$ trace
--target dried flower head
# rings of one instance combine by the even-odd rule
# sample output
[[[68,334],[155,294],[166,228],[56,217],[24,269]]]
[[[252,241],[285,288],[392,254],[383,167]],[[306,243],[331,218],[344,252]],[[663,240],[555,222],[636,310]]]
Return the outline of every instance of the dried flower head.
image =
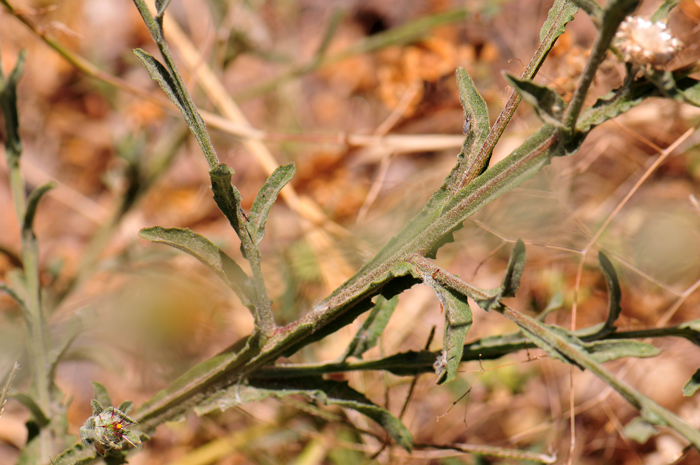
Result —
[[[625,62],[651,67],[659,67],[667,64],[682,47],[683,43],[668,32],[666,24],[662,22],[652,22],[648,19],[638,16],[628,16],[621,24],[615,36],[613,44],[621,53]]]

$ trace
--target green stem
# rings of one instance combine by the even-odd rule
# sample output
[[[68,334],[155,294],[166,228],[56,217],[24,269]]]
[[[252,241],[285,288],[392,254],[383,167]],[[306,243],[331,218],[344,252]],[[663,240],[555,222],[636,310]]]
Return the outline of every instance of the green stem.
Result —
[[[585,98],[594,79],[596,72],[606,55],[615,34],[620,24],[628,14],[629,14],[638,6],[639,0],[619,0],[609,4],[605,12],[600,30],[595,40],[591,54],[589,59],[577,86],[571,101],[567,107],[563,120],[565,127],[572,133],[575,131],[576,123],[584,104]]]

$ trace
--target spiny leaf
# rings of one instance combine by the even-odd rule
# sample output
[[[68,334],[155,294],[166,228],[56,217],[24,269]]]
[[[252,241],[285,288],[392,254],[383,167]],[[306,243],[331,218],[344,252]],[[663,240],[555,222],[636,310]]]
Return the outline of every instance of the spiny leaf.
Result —
[[[94,398],[104,409],[112,405],[112,402],[108,392],[104,385],[98,382],[93,381],[92,384],[94,392]],[[93,412],[93,415],[97,414]]]
[[[0,108],[5,118],[6,136],[5,144],[6,150],[6,155],[9,164],[16,163],[22,151],[22,147],[19,135],[19,119],[17,109],[17,84],[23,72],[26,55],[26,51],[22,50],[19,55],[15,66],[6,80],[0,69]]]
[[[186,228],[164,228],[160,226],[142,229],[139,233],[141,237],[155,243],[165,244],[185,252],[192,256],[209,268],[240,296],[245,306],[250,303],[250,279],[238,264],[217,246],[206,238]]]
[[[330,381],[317,377],[308,377],[285,380],[250,380],[248,385],[234,385],[211,396],[194,409],[200,415],[219,409],[224,410],[234,406],[256,401],[272,396],[279,398],[291,395],[303,395],[310,399],[316,399],[327,405],[336,405],[355,410],[374,420],[384,428],[394,441],[408,451],[412,449],[412,437],[405,425],[387,410],[380,407],[370,401],[362,394],[349,387],[346,382]]]
[[[621,290],[617,274],[613,265],[605,254],[601,250],[598,256],[600,265],[606,280],[606,282],[608,289],[608,299],[609,303],[608,310],[608,315],[604,326],[600,333],[604,334],[608,334],[615,331],[615,327],[614,325],[621,312],[621,308],[620,304],[621,298]]]
[[[269,213],[271,207],[282,189],[291,179],[295,172],[295,165],[292,163],[278,167],[269,177],[256,196],[249,217],[249,221],[246,225],[254,244],[258,245],[264,237],[265,231],[265,226]]]
[[[700,388],[700,369],[698,369],[684,386],[683,389],[683,396],[691,396],[695,394]]]
[[[556,0],[548,13],[548,18],[544,23],[540,31],[540,39],[541,43],[546,44],[551,47],[559,36],[564,33],[566,24],[573,20],[574,16],[578,9],[574,2],[565,0]]]
[[[170,73],[163,64],[150,54],[137,47],[133,52],[146,68],[151,78],[157,82],[161,88],[180,111],[187,121],[190,127],[190,117],[185,109],[186,105],[180,92],[177,84]]]
[[[561,120],[566,104],[560,96],[547,87],[536,84],[531,81],[522,79],[504,72],[505,79],[519,92],[523,99],[532,105],[535,109],[537,114],[543,122],[558,127],[563,128],[564,126]]]
[[[378,339],[383,333],[398,303],[398,295],[389,300],[380,295],[376,299],[374,306],[367,318],[352,340],[341,359],[345,360],[349,357],[353,357],[362,358],[362,354],[376,345]]]
[[[635,417],[625,426],[623,431],[625,436],[641,444],[643,444],[647,442],[649,438],[658,434],[659,432],[654,426],[653,424],[640,417]]]

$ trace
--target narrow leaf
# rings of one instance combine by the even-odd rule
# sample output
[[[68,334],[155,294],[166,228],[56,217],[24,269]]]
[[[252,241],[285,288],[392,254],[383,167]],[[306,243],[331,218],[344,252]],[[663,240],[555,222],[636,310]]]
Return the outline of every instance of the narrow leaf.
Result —
[[[86,465],[95,461],[96,452],[93,446],[88,447],[80,443],[64,451],[52,461],[54,465]]]
[[[250,301],[250,279],[238,264],[217,246],[206,238],[186,228],[164,228],[159,226],[144,228],[138,233],[141,237],[155,243],[165,244],[187,253],[195,258],[210,269],[238,294],[246,306]]]
[[[186,107],[177,85],[170,73],[163,64],[150,54],[137,47],[133,52],[146,68],[151,78],[157,82],[165,93],[181,112],[187,121],[189,126],[191,126],[189,116],[185,109]]]
[[[571,3],[579,7],[583,10],[595,21],[597,25],[600,25],[603,17],[603,9],[593,0],[571,0]]]
[[[559,309],[563,306],[564,300],[564,296],[561,291],[557,291],[551,298],[544,310],[537,316],[537,320],[543,322],[548,315],[553,312]]]
[[[265,231],[265,226],[269,213],[271,207],[282,189],[291,179],[295,172],[295,165],[292,163],[278,167],[270,176],[257,194],[253,204],[249,218],[249,222],[246,225],[254,244],[258,245],[264,237]]]
[[[695,394],[700,388],[700,369],[698,369],[684,386],[683,389],[683,396],[691,396]]]
[[[243,214],[241,206],[241,197],[239,192],[231,183],[232,174],[229,168],[224,164],[220,164],[209,172],[212,183],[212,190],[214,194],[214,198],[219,208],[227,218],[239,237],[243,241],[242,234],[249,234],[242,226],[247,221]]]
[[[564,126],[561,120],[566,105],[563,99],[553,91],[547,87],[536,84],[531,81],[516,77],[504,72],[505,79],[519,92],[523,99],[529,103],[534,107],[537,114],[544,123],[563,128]]]
[[[559,36],[564,33],[566,24],[573,20],[574,16],[578,9],[574,2],[566,0],[556,0],[549,11],[548,16],[540,31],[540,39],[541,43],[546,45],[550,48]]]
[[[613,265],[605,254],[601,250],[598,256],[600,265],[606,280],[609,295],[608,299],[609,303],[608,310],[608,315],[604,327],[602,331],[606,334],[616,331],[614,325],[621,312],[621,308],[620,304],[621,298],[621,290],[617,274]]]
[[[472,314],[466,297],[436,284],[433,288],[437,295],[445,315],[445,325],[443,341],[443,351],[434,364],[437,377],[436,384],[445,384],[455,379],[462,357],[466,337],[472,323]]]
[[[62,332],[59,343],[49,352],[49,378],[54,380],[55,370],[59,362],[75,339],[84,329],[84,323],[82,313],[78,312],[71,317],[66,327]]]
[[[22,149],[19,133],[19,119],[17,109],[17,84],[23,72],[26,55],[26,51],[22,50],[19,55],[15,66],[6,81],[0,69],[0,109],[4,115],[6,132],[5,138],[6,156],[8,159],[8,164],[16,163],[21,153]]]
[[[460,67],[456,71],[457,82],[460,101],[463,108],[465,124],[464,131],[466,136],[462,148],[462,153],[458,156],[467,158],[470,165],[487,138],[490,128],[490,122],[487,105],[483,98],[476,88],[473,81],[465,69]]]
[[[668,16],[671,10],[679,4],[680,0],[665,0],[662,5],[659,6],[656,11],[652,14],[651,19],[652,22],[657,22],[661,21],[665,22],[668,20]]]
[[[657,356],[660,352],[659,349],[650,344],[639,341],[631,340],[603,340],[587,343],[582,343],[583,349],[590,354],[597,363],[601,363],[625,357],[637,357],[641,358]]]
[[[659,432],[654,426],[653,424],[645,420],[641,417],[635,417],[625,426],[623,431],[625,436],[641,444],[643,444],[647,442],[649,438],[658,434]]]
[[[93,381],[92,384],[94,392],[94,398],[104,409],[112,405],[112,402],[108,392],[104,385],[98,382]],[[94,411],[92,415],[95,415]]]
[[[349,345],[341,359],[345,360],[350,357],[362,358],[362,355],[368,350],[376,346],[378,338],[382,335],[398,303],[398,296],[388,300],[379,294],[369,315]]]
[[[118,410],[119,410],[128,415],[131,410],[133,407],[133,401],[129,400],[125,400],[119,405]]]
[[[501,297],[514,297],[519,287],[526,260],[526,252],[524,244],[519,238],[512,252],[502,284],[501,289]]]
[[[21,403],[25,407],[31,412],[33,418],[40,427],[44,427],[49,424],[50,420],[45,413],[34,399],[34,398],[29,395],[22,393],[14,393],[9,395],[9,397],[14,399]]]
[[[166,10],[169,5],[171,0],[156,0],[157,17],[158,16],[163,16]]]
[[[223,410],[235,406],[264,399],[271,396],[281,398],[291,395],[302,395],[313,400],[318,400],[327,405],[336,405],[358,411],[381,425],[398,445],[409,451],[412,447],[412,437],[405,425],[387,410],[380,407],[370,401],[362,394],[349,387],[346,382],[328,381],[318,377],[309,377],[281,381],[275,380],[250,380],[248,385],[234,385],[211,396],[203,401],[199,406],[195,407],[195,412],[200,415],[219,409]]]
[[[35,215],[39,202],[45,193],[46,193],[51,189],[55,187],[55,183],[50,182],[33,190],[27,200],[26,212],[24,218],[22,230],[24,234],[31,232]]]
[[[497,309],[501,307],[500,300],[503,298],[514,297],[519,287],[521,277],[524,269],[526,256],[524,243],[519,238],[510,257],[501,287],[495,290],[491,298],[476,301],[484,310],[489,311],[493,309]]]

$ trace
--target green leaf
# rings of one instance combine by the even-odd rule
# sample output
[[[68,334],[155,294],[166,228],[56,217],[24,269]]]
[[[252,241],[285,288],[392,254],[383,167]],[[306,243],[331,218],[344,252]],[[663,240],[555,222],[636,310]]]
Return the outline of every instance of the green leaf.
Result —
[[[574,16],[578,9],[574,2],[565,0],[556,0],[548,13],[548,17],[540,31],[540,39],[541,43],[546,45],[550,48],[559,36],[564,33],[566,24],[573,20]]]
[[[36,422],[39,427],[44,427],[49,424],[50,420],[45,413],[34,399],[34,398],[27,394],[21,393],[14,393],[9,395],[9,397],[14,399],[21,403],[25,407],[31,412],[33,418]]]
[[[614,325],[621,312],[621,308],[620,304],[621,298],[621,290],[617,274],[613,265],[604,253],[601,250],[598,255],[600,265],[606,280],[608,291],[608,315],[601,333],[603,335],[610,334],[616,330]]]
[[[33,190],[27,200],[26,212],[24,218],[22,230],[23,230],[23,234],[31,233],[34,219],[39,202],[45,193],[56,186],[54,182],[50,182]]]
[[[412,436],[404,424],[387,410],[380,407],[370,401],[362,394],[349,387],[346,382],[330,381],[317,377],[310,377],[286,380],[262,380],[250,379],[248,385],[234,385],[211,396],[194,409],[197,414],[202,415],[217,409],[223,410],[246,403],[258,401],[271,396],[281,398],[291,395],[302,395],[312,400],[317,400],[327,405],[336,405],[358,411],[381,425],[398,445],[409,451],[412,447]]]
[[[4,282],[0,282],[0,290],[6,293],[16,301],[25,312],[27,311],[27,307],[24,301],[20,295],[14,289]]]
[[[656,356],[660,353],[659,349],[650,344],[639,341],[631,340],[601,340],[582,344],[583,349],[590,354],[594,361],[601,363],[625,357],[636,357],[643,358]]]
[[[49,378],[54,379],[56,368],[59,362],[75,339],[84,329],[84,324],[83,317],[81,312],[77,312],[71,317],[61,335],[60,342],[49,352]]]
[[[668,19],[669,12],[678,5],[680,0],[665,0],[663,4],[658,7],[656,11],[652,14],[651,19],[652,22],[657,22],[661,21],[666,22]]]
[[[524,243],[519,238],[511,254],[501,286],[492,297],[482,300],[477,300],[477,302],[484,310],[489,311],[501,307],[500,300],[503,298],[514,297],[519,287],[521,277],[524,269],[526,257],[526,253]]]
[[[623,431],[625,436],[641,444],[646,443],[651,436],[656,436],[659,432],[653,424],[640,417],[635,417],[625,426]]]
[[[462,359],[465,339],[473,321],[471,311],[467,301],[467,297],[438,285],[434,283],[433,288],[437,294],[441,307],[445,314],[445,325],[443,341],[443,350],[434,365],[437,378],[437,384],[445,384],[455,379]]]
[[[563,306],[564,302],[564,296],[561,291],[557,291],[550,299],[547,305],[543,311],[537,316],[537,321],[544,321],[547,316],[551,313],[559,309]]]
[[[22,151],[22,147],[19,135],[19,120],[17,108],[17,84],[23,72],[26,55],[26,51],[22,50],[19,55],[15,66],[6,80],[0,69],[0,108],[4,116],[6,132],[5,138],[6,156],[10,165],[16,164]]]
[[[258,245],[264,237],[265,231],[265,226],[269,213],[271,207],[282,189],[291,179],[295,172],[295,165],[292,163],[278,167],[269,177],[256,196],[249,217],[249,221],[246,225],[254,244]]]
[[[94,398],[100,405],[102,407],[106,408],[112,405],[112,402],[109,394],[105,386],[98,382],[93,381],[92,384],[94,392]],[[93,415],[99,414],[100,412],[95,413],[95,406],[93,406]]]
[[[547,87],[536,84],[529,80],[524,80],[504,72],[505,79],[519,92],[523,99],[529,103],[534,107],[537,114],[544,123],[550,124],[556,127],[563,128],[564,126],[561,120],[566,104],[560,96]]]
[[[186,228],[164,228],[159,226],[143,229],[138,233],[141,237],[155,243],[165,244],[187,253],[195,258],[210,269],[238,294],[245,306],[249,305],[251,300],[250,279],[239,265],[217,246],[206,238]]]
[[[212,189],[215,201],[222,212],[227,218],[243,243],[242,234],[249,234],[242,226],[246,221],[241,206],[241,197],[239,191],[231,184],[232,172],[225,164],[219,164],[216,168],[212,169],[209,173],[212,184]]]
[[[378,338],[382,335],[398,303],[398,295],[389,300],[379,295],[369,315],[349,345],[341,359],[345,360],[350,357],[362,358],[362,354],[368,350],[376,346]]]
[[[604,12],[602,8],[593,0],[571,0],[571,3],[579,7],[587,13],[594,21],[598,26],[601,24]]]
[[[128,415],[129,413],[133,407],[133,402],[130,400],[125,400],[119,405],[118,410],[122,411],[123,413]]]
[[[683,389],[683,396],[691,396],[695,394],[700,388],[700,369],[698,369],[684,386]]]
[[[146,68],[151,78],[157,82],[161,88],[180,111],[186,119],[189,127],[191,126],[189,117],[183,97],[180,92],[177,84],[168,70],[163,64],[150,54],[137,47],[133,52]]]
[[[460,100],[464,113],[465,126],[468,126],[465,139],[462,146],[462,151],[458,157],[467,157],[468,164],[471,165],[479,150],[483,145],[490,131],[490,122],[487,105],[483,98],[476,88],[473,81],[465,69],[460,67],[456,71],[457,82]]]
[[[53,461],[53,465],[85,465],[93,462],[96,456],[96,450],[92,447],[88,447],[80,443],[64,451],[57,457]]]

